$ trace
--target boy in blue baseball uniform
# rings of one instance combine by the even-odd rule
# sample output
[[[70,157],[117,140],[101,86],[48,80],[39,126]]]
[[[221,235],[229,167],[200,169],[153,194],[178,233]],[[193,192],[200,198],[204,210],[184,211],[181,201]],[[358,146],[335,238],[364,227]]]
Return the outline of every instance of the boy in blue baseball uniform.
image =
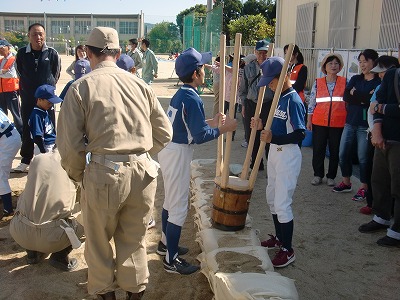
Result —
[[[55,146],[56,134],[55,127],[48,113],[48,111],[54,104],[62,102],[63,100],[55,95],[55,87],[50,85],[42,85],[37,88],[34,95],[37,100],[36,106],[34,108],[29,118],[28,122],[30,130],[32,140],[37,146],[41,153],[45,153],[51,151]]]
[[[13,124],[5,113],[0,108],[0,175],[0,197],[3,203],[3,217],[12,216],[14,211],[12,205],[12,201],[11,190],[9,182],[9,178],[12,165],[12,162],[21,146],[21,139],[20,135]]]
[[[165,195],[162,214],[162,238],[158,245],[157,254],[166,256],[163,260],[164,268],[167,272],[187,275],[198,271],[199,267],[190,264],[179,256],[188,253],[188,248],[178,247],[182,227],[187,216],[190,181],[190,166],[193,155],[193,145],[207,142],[217,138],[221,134],[235,130],[237,126],[236,120],[226,117],[218,112],[213,119],[205,119],[204,105],[197,91],[197,87],[205,82],[204,64],[211,60],[211,52],[201,54],[192,48],[188,48],[176,59],[175,66],[176,73],[184,84],[172,98],[167,113],[173,128],[173,139],[158,155],[164,183]],[[218,128],[219,118],[223,118],[223,124]]]
[[[295,261],[295,255],[292,247],[293,227],[292,199],[301,167],[302,156],[298,145],[304,139],[305,123],[305,108],[301,99],[290,83],[290,74],[286,74],[281,93],[270,130],[263,130],[261,133],[261,140],[270,144],[267,166],[268,182],[266,190],[266,198],[273,218],[275,229],[275,236],[270,235],[270,239],[261,243],[261,245],[269,249],[276,248],[280,248],[272,260],[274,267],[284,267]],[[262,74],[263,74],[257,86],[268,86],[271,90],[275,92],[283,66],[284,60],[279,57],[271,57],[261,64]]]

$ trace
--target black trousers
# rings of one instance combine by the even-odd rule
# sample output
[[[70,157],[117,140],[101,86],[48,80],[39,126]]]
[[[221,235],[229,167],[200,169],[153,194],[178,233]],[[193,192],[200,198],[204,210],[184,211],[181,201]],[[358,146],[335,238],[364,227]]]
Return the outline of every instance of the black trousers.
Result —
[[[12,91],[14,92],[6,92],[0,93],[0,108],[5,112],[3,113],[8,114],[8,110],[10,111],[13,117],[14,125],[15,125],[18,132],[22,135],[22,126],[23,128],[20,109],[20,105],[17,91]]]
[[[250,135],[251,131],[250,125],[251,119],[255,114],[257,104],[251,100],[245,99],[245,116],[244,120],[245,126],[245,131],[246,131],[245,135],[247,138],[247,142],[249,142]],[[260,115],[260,119],[262,120],[263,124],[265,124],[272,105],[272,101],[268,101],[263,103]],[[257,130],[256,136],[252,153],[252,162],[250,167],[252,167],[257,155],[260,145],[260,136],[261,130]],[[268,157],[269,148],[269,144],[266,144],[265,153],[266,157]],[[263,165],[263,160],[262,158],[260,165]]]
[[[368,187],[368,188],[366,192],[366,197],[367,205],[368,207],[372,207],[373,199],[373,188],[371,180],[372,174],[373,165],[373,161],[375,149],[376,148],[372,145],[370,137],[371,137],[371,133],[369,133],[368,136],[367,158],[366,175],[366,183]]]
[[[21,108],[22,126],[22,144],[20,152],[22,158],[21,161],[22,163],[29,164],[33,157],[34,153],[34,143],[31,137],[30,128],[28,122],[31,114],[36,104],[36,100],[34,97],[34,92],[30,93],[21,90],[20,95],[21,93]],[[49,116],[55,127],[55,111],[53,107],[48,110]]]
[[[328,144],[330,154],[329,158],[329,162],[328,171],[326,177],[331,179],[335,179],[337,173],[339,162],[339,149],[341,137],[344,128],[337,128],[325,126],[312,125],[313,154],[312,161],[314,175],[322,178],[325,177],[325,169],[324,164],[326,153],[326,149]]]
[[[400,233],[400,154],[400,143],[398,144],[387,144],[385,150],[375,148],[371,181],[373,189],[373,210],[378,217],[386,220],[390,220],[392,215],[392,201],[394,201],[393,217],[394,222],[391,228],[394,231]]]

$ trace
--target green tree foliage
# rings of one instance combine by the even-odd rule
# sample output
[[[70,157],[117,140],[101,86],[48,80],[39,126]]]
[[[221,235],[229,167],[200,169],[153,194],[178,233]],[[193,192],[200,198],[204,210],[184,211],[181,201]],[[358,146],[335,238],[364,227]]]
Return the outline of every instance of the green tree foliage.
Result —
[[[174,23],[168,22],[162,22],[155,25],[148,34],[148,38],[150,42],[151,46],[150,48],[155,52],[160,53],[170,53],[171,51],[176,52],[182,50],[182,45],[180,41],[179,29]]]
[[[272,40],[274,39],[274,26],[269,25],[264,17],[260,14],[256,15],[251,15],[240,17],[239,19],[231,21],[228,26],[231,34],[233,36],[237,33],[242,33],[242,45],[255,45],[256,41],[263,39]]]
[[[267,21],[269,24],[274,26],[275,28],[276,16],[276,0],[268,0],[267,3],[267,18],[266,16]]]
[[[193,7],[191,7],[179,13],[176,18],[176,22],[179,28],[179,29],[181,40],[182,42],[183,36],[183,25],[184,17],[188,14],[192,13],[194,10],[196,16],[197,15],[206,15],[206,12],[207,6],[202,4],[198,4]]]
[[[273,25],[276,14],[276,5],[275,0],[247,0],[244,4],[243,8],[243,12],[242,14],[243,16],[248,15],[255,15],[260,14],[267,20],[268,24]]]
[[[223,32],[225,32],[227,41],[227,44],[230,45],[230,39],[231,33],[229,30],[228,24],[233,20],[235,20],[239,18],[242,14],[243,6],[242,2],[239,0],[216,0],[215,2],[215,6],[220,5],[223,3]]]
[[[261,36],[273,40],[274,38],[276,7],[276,0],[247,0],[243,5],[241,0],[214,0],[214,6],[223,5],[223,31],[227,37],[227,44],[230,45],[230,38],[234,37],[235,33],[240,32],[243,34],[243,39],[245,40],[254,41],[253,37],[246,38],[246,35],[251,33],[251,36],[257,36],[256,32],[261,32]],[[176,20],[180,30],[181,38],[183,38],[183,20],[184,16],[194,11],[196,15],[202,15],[206,14],[206,5],[197,5],[179,13]],[[232,32],[228,25],[232,22],[242,17],[251,16],[256,16],[261,14],[262,18],[262,26],[249,21],[254,19],[252,18],[249,20],[243,20],[240,22],[240,30]],[[239,25],[232,25],[236,28]],[[265,23],[270,26],[265,27]],[[246,27],[247,23],[250,27]],[[244,45],[248,43],[243,42]]]
[[[4,37],[9,43],[15,46],[18,46],[19,48],[25,46],[27,43],[27,37],[23,33],[17,32],[12,32],[8,31],[6,32],[0,33],[0,36]]]

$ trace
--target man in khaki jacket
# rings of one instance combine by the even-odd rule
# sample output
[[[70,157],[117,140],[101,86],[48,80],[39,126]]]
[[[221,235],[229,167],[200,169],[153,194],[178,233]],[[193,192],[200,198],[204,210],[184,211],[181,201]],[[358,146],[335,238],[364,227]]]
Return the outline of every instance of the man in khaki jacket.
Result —
[[[62,160],[62,165],[72,179],[83,184],[82,211],[86,237],[85,256],[88,267],[88,293],[97,295],[97,299],[115,299],[115,290],[119,287],[127,292],[127,299],[141,299],[149,277],[144,237],[154,203],[158,171],[158,165],[149,156],[159,152],[173,138],[171,125],[153,90],[140,79],[118,67],[115,62],[120,55],[119,37],[115,29],[104,27],[96,27],[91,31],[86,44],[88,57],[90,61],[92,72],[74,82],[68,91],[59,115],[58,124],[57,143]],[[115,261],[110,241],[113,237],[115,245]]]
[[[75,211],[76,187],[61,166],[59,153],[55,150],[54,152],[37,155],[30,165],[27,181],[24,192],[19,197],[15,214],[10,224],[10,233],[16,242],[27,250],[27,260],[28,264],[34,264],[39,263],[42,258],[49,253],[52,253],[49,260],[51,265],[64,271],[73,271],[78,265],[76,258],[69,258],[68,255],[72,250],[71,241],[63,228],[69,227],[68,229],[75,232],[75,240],[80,244],[78,237],[83,236],[83,226],[71,215]]]

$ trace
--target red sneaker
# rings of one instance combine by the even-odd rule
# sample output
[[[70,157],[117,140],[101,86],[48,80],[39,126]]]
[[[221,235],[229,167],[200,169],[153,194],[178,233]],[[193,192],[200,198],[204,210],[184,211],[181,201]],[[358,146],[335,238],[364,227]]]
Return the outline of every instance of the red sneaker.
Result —
[[[276,254],[273,260],[272,261],[273,266],[277,268],[285,267],[294,262],[295,260],[295,256],[293,248],[291,251],[290,251],[282,247]]]
[[[266,240],[261,242],[261,246],[262,246],[268,249],[278,249],[282,246],[281,242],[277,239],[277,237],[270,234],[269,233],[270,239]]]
[[[366,199],[366,190],[364,188],[360,188],[357,192],[353,197],[352,200],[355,201],[362,201]]]
[[[367,215],[371,215],[372,213],[372,208],[368,206],[363,206],[365,207],[360,208],[360,213]]]

